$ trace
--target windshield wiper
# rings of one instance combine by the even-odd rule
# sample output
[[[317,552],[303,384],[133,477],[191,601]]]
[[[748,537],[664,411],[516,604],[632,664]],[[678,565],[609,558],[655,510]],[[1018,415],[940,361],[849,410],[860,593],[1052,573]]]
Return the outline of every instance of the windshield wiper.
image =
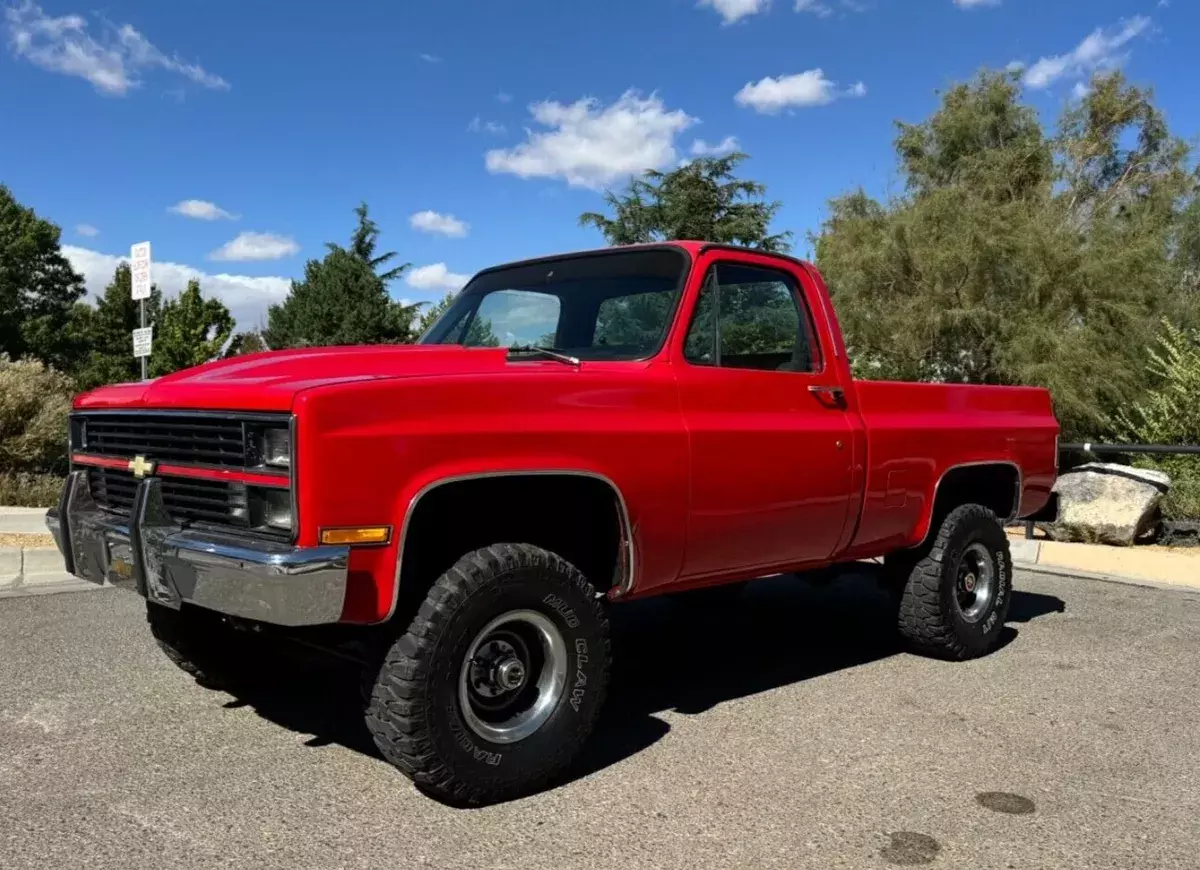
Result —
[[[576,357],[561,353],[551,348],[531,345],[517,345],[509,348],[509,353],[521,353],[536,354],[568,364],[577,368],[581,368],[581,360]]]

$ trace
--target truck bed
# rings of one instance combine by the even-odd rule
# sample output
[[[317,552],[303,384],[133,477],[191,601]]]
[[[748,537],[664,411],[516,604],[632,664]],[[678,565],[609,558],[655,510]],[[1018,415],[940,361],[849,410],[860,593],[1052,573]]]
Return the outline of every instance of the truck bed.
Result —
[[[953,467],[1002,461],[1014,464],[1021,498],[1017,516],[1033,513],[1046,503],[1056,475],[1058,427],[1048,394],[1044,389],[952,384],[926,384],[856,380],[853,391],[865,435],[865,455],[860,466],[866,469],[861,517],[847,556],[856,557],[916,543],[924,537],[928,527],[928,505],[942,476]]]

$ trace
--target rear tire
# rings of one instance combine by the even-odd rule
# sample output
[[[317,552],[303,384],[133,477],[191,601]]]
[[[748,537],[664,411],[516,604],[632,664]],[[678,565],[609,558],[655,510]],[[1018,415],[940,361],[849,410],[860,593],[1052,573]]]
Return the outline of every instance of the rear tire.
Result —
[[[899,600],[898,627],[901,635],[915,651],[940,658],[963,660],[985,655],[996,648],[1006,619],[1012,593],[1012,563],[1008,537],[993,512],[981,505],[960,506],[948,515],[924,555],[912,561],[911,567],[899,559],[894,564],[908,569]]]
[[[546,787],[567,770],[593,729],[607,690],[610,653],[607,618],[592,586],[577,569],[553,553],[525,544],[499,544],[465,555],[433,585],[406,633],[387,651],[373,687],[366,719],[380,753],[430,795],[453,804],[484,804],[513,799]]]

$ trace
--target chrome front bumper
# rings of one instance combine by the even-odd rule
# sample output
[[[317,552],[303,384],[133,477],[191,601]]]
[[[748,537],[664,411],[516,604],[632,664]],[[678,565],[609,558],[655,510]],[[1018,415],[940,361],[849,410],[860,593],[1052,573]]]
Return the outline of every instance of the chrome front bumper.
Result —
[[[84,470],[70,473],[57,507],[47,512],[46,522],[62,554],[68,573],[97,584],[109,583],[134,589],[150,601],[177,609],[185,602],[233,616],[285,626],[299,626],[332,623],[339,620],[345,597],[349,546],[324,546],[304,548],[181,527],[173,522],[163,506],[160,481],[152,477],[139,482],[129,520],[98,509],[91,496]]]

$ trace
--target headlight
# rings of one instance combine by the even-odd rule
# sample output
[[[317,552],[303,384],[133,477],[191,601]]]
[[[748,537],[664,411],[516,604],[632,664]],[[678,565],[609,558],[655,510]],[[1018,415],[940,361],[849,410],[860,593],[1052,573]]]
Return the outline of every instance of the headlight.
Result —
[[[251,487],[250,492],[251,523],[253,527],[283,530],[291,530],[293,522],[291,492],[285,489]]]
[[[262,464],[270,466],[289,467],[291,460],[291,447],[290,430],[281,428],[269,428],[261,431],[258,440],[258,451]]]

